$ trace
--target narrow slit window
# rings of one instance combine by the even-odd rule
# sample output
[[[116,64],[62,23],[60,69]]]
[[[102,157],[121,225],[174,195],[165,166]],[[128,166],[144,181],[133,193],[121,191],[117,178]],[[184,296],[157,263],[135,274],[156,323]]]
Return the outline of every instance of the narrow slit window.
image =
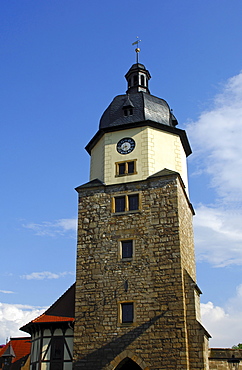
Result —
[[[134,321],[134,304],[132,302],[128,302],[126,303],[122,303],[121,306],[121,317],[122,323],[133,323]]]
[[[122,240],[121,243],[121,258],[124,259],[128,258],[129,259],[133,257],[133,240]]]
[[[138,76],[136,75],[135,74],[133,78],[134,84],[134,85],[138,85]]]

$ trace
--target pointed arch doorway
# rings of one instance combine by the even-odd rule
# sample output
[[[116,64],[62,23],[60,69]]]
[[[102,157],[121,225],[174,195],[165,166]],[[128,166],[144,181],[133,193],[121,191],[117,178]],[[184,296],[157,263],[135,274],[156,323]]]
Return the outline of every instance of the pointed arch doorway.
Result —
[[[129,358],[125,358],[125,359],[121,361],[121,363],[114,369],[117,370],[142,370],[142,369],[139,365]]]

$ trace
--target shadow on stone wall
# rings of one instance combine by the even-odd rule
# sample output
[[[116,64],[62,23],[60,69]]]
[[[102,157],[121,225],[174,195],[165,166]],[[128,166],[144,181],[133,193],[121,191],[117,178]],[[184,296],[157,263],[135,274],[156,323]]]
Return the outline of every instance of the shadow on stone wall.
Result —
[[[98,349],[90,353],[84,357],[74,363],[73,365],[76,370],[82,369],[89,370],[99,370],[105,367],[127,348],[127,347],[141,335],[158,320],[165,315],[167,311],[165,311],[139,326],[131,330],[127,333],[115,339]]]

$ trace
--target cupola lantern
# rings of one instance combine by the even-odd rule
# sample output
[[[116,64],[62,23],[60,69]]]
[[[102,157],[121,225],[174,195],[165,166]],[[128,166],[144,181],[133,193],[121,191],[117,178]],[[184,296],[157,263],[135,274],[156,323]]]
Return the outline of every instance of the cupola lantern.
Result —
[[[145,67],[143,64],[137,63],[131,67],[125,76],[126,79],[128,83],[128,88],[126,92],[128,94],[139,92],[145,92],[149,94],[150,93],[148,87],[148,81],[150,80],[151,76],[149,72]]]

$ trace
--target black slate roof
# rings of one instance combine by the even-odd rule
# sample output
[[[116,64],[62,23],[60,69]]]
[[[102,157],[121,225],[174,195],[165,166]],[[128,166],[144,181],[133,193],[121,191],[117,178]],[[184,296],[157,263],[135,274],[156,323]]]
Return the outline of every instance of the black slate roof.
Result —
[[[173,127],[177,125],[177,120],[171,112],[169,106],[165,100],[159,98],[144,92],[139,92],[135,93],[116,96],[108,107],[103,114],[100,121],[99,129],[104,129],[110,127],[114,127],[147,120]],[[124,114],[124,109],[127,105],[127,101],[128,101],[133,110],[133,114],[126,116]]]
[[[94,136],[87,145],[85,148],[90,155],[92,149],[105,133],[110,132],[145,126],[149,126],[164,131],[173,133],[180,136],[181,141],[187,156],[191,154],[191,149],[185,131],[175,127],[178,123],[167,102],[163,99],[157,97],[150,94],[148,86],[148,82],[151,77],[149,72],[143,64],[138,63],[131,66],[125,77],[128,83],[128,89],[125,94],[116,96],[108,107],[104,112],[100,120],[98,132]]]

